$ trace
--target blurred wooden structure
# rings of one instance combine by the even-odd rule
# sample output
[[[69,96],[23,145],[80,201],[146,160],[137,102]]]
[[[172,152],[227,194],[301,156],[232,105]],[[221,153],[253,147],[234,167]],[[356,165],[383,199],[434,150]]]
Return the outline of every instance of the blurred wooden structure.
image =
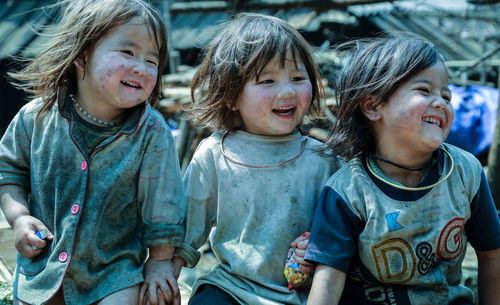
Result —
[[[0,281],[11,282],[13,273],[16,263],[17,251],[14,246],[13,234],[12,230],[6,221],[0,221],[0,277]]]

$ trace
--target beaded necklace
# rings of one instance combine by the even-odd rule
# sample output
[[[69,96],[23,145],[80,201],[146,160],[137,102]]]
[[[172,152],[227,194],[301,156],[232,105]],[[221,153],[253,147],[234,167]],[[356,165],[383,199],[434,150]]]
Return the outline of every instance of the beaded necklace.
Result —
[[[78,104],[78,103],[75,96],[72,93],[68,95],[75,106],[76,109],[80,111],[80,113],[87,117],[88,118],[92,121],[96,123],[98,123],[102,125],[112,127],[117,126],[120,124],[117,122],[112,122],[104,121],[100,119],[97,118],[91,114],[84,110],[82,106]]]

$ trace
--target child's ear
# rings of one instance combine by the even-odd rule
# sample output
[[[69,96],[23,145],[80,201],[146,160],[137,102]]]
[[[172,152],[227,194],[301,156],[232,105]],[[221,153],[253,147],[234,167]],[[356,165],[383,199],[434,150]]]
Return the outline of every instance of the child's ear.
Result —
[[[86,63],[86,58],[85,54],[81,54],[81,55],[77,57],[74,61],[74,65],[75,65],[77,69],[83,72],[85,71]]]
[[[372,95],[367,95],[361,100],[360,104],[360,108],[363,113],[368,120],[373,121],[377,121],[381,116],[378,110],[378,105],[376,104],[376,100],[374,96]]]
[[[240,110],[239,109],[239,105],[238,107],[237,103],[232,104],[228,102],[227,104],[226,102],[226,106],[227,106],[229,110],[234,111]]]

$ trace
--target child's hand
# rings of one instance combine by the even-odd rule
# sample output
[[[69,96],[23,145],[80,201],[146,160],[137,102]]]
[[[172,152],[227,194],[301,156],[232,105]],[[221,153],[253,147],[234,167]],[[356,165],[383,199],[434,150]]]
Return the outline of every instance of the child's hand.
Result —
[[[305,273],[311,273],[315,271],[316,265],[308,262],[304,260],[304,258],[310,235],[310,232],[307,232],[298,237],[291,243],[291,247],[295,248],[295,255],[294,260],[298,263],[300,264],[299,269],[301,271]]]
[[[19,216],[15,221],[13,227],[14,233],[15,247],[19,253],[23,256],[27,258],[32,258],[36,256],[41,253],[42,249],[46,246],[47,242],[37,236],[36,237],[36,232],[45,230],[47,234],[46,239],[48,240],[52,240],[53,236],[47,228],[41,221],[36,218],[29,215]]]
[[[179,256],[175,256],[173,259],[174,269],[174,275],[177,280],[179,276],[183,266],[185,265],[185,263],[184,259]]]
[[[169,304],[180,305],[180,292],[174,273],[174,265],[172,260],[157,260],[154,258],[150,257],[146,263],[144,269],[144,275],[145,279],[140,289],[139,304],[154,305],[160,305]]]

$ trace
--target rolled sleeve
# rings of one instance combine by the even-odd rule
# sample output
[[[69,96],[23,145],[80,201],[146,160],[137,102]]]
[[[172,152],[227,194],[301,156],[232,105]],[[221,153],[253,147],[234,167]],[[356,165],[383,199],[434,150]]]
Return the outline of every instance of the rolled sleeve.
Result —
[[[178,159],[173,138],[169,129],[163,120],[158,119],[149,125],[154,126],[151,132],[152,136],[148,144],[141,166],[139,181],[138,196],[141,207],[141,212],[143,224],[142,240],[143,246],[180,246],[184,238],[184,231],[183,222],[185,214],[186,199],[181,177]]]
[[[26,115],[25,116],[26,107],[23,107],[20,112],[16,115],[1,139],[0,144],[0,185],[11,184],[15,184],[29,189],[30,181],[30,170],[29,166],[30,162],[30,153],[31,142],[29,134],[26,129],[30,127],[25,125]]]
[[[183,179],[185,189],[187,193],[187,204],[186,219],[184,223],[186,232],[184,243],[178,250],[178,256],[180,256],[185,260],[188,267],[193,267],[199,261],[200,253],[196,250],[205,243],[211,231],[212,227],[216,225],[217,209],[217,178],[212,156],[210,152],[211,144],[206,140],[201,143],[187,169]]]
[[[153,246],[157,246],[166,245],[178,247],[182,245],[184,233],[184,229],[182,225],[176,225],[154,224],[147,224],[143,230],[142,241],[143,244],[148,247]]]
[[[183,244],[176,248],[174,256],[175,255],[180,257],[185,261],[186,267],[193,268],[198,262],[201,256],[200,252],[193,248],[188,244],[187,243],[183,243]]]

